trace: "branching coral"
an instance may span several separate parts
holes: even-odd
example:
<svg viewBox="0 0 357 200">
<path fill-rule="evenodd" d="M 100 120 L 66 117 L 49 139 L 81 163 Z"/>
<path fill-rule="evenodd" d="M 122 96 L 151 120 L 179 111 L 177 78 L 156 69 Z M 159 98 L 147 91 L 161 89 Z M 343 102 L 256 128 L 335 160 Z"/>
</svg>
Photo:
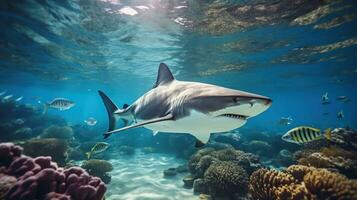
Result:
<svg viewBox="0 0 357 200">
<path fill-rule="evenodd" d="M 209 185 L 209 189 L 212 194 L 217 195 L 223 195 L 232 194 L 232 195 L 237 193 L 243 196 L 247 191 L 248 175 L 244 169 L 238 165 L 232 162 L 222 161 L 222 162 L 213 163 L 207 170 L 204 175 L 204 181 Z"/>
</svg>

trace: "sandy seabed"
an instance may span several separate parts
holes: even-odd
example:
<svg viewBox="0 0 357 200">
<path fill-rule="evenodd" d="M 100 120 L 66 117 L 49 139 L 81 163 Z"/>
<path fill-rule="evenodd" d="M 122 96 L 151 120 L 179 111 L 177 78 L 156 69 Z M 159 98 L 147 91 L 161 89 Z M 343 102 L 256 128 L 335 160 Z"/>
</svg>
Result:
<svg viewBox="0 0 357 200">
<path fill-rule="evenodd" d="M 183 188 L 182 178 L 189 173 L 182 173 L 178 174 L 174 177 L 166 178 L 163 177 L 163 171 L 168 168 L 177 166 L 185 163 L 184 160 L 175 158 L 175 156 L 168 154 L 161 154 L 157 153 L 147 154 L 137 151 L 135 155 L 131 156 L 117 156 L 117 158 L 109 160 L 115 169 L 109 174 L 112 176 L 112 180 L 108 185 L 108 190 L 106 194 L 106 200 L 175 200 L 197 200 L 199 197 L 194 195 L 192 189 L 187 189 Z"/>
</svg>

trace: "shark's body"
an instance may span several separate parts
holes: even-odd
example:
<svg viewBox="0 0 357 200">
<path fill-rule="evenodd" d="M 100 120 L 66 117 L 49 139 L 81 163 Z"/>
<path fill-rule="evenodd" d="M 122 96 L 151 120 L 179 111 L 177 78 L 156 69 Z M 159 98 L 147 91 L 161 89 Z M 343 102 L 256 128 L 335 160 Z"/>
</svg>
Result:
<svg viewBox="0 0 357 200">
<path fill-rule="evenodd" d="M 110 134 L 140 126 L 153 130 L 155 135 L 158 132 L 189 133 L 196 137 L 200 144 L 205 144 L 209 139 L 210 133 L 225 132 L 238 128 L 245 124 L 248 118 L 258 115 L 267 109 L 271 104 L 271 100 L 266 97 L 231 89 L 203 83 L 179 81 L 174 78 L 166 65 L 162 63 L 159 68 L 158 77 L 154 88 L 149 91 L 138 99 L 131 105 L 120 110 L 103 92 L 99 91 L 102 98 L 107 109 L 110 122 L 108 132 L 104 134 L 107 138 Z M 118 129 L 114 130 L 117 118 L 123 119 L 126 125 L 132 122 L 134 124 Z"/>
</svg>

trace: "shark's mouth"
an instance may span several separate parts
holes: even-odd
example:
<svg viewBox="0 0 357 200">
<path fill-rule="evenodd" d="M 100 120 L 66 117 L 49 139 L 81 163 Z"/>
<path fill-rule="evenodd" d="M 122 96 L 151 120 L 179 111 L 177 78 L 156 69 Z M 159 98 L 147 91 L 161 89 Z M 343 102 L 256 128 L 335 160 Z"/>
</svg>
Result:
<svg viewBox="0 0 357 200">
<path fill-rule="evenodd" d="M 249 117 L 248 116 L 236 114 L 232 114 L 228 113 L 230 114 L 223 114 L 218 116 L 221 117 L 226 117 L 236 119 L 245 120 Z"/>
</svg>

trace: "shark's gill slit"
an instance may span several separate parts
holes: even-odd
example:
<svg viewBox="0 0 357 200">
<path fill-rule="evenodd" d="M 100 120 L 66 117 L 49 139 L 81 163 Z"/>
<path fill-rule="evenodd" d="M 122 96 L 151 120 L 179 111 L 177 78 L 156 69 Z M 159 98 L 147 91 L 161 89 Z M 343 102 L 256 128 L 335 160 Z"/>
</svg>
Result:
<svg viewBox="0 0 357 200">
<path fill-rule="evenodd" d="M 238 119 L 246 120 L 248 117 L 248 116 L 236 114 L 227 113 L 225 114 L 220 115 L 217 117 L 226 117 Z"/>
</svg>

